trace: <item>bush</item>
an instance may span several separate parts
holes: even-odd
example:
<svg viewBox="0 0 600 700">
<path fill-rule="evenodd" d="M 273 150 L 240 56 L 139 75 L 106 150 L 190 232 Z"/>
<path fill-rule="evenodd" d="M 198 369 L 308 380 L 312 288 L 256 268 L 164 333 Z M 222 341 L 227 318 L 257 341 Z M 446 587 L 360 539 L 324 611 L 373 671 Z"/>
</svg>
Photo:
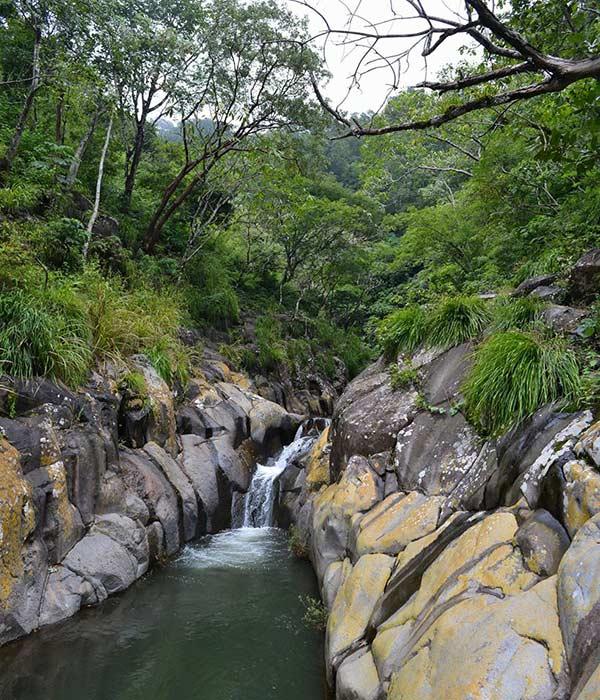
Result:
<svg viewBox="0 0 600 700">
<path fill-rule="evenodd" d="M 463 387 L 466 415 L 484 434 L 499 435 L 531 415 L 544 404 L 558 400 L 575 400 L 581 395 L 581 374 L 576 357 L 563 340 L 555 338 L 545 339 L 535 334 L 513 331 L 497 333 L 489 337 L 476 351 L 474 364 Z"/>
<path fill-rule="evenodd" d="M 377 333 L 378 342 L 387 358 L 391 359 L 400 351 L 413 352 L 425 341 L 428 327 L 426 313 L 421 307 L 413 306 L 400 309 L 388 316 L 380 323 Z"/>
<path fill-rule="evenodd" d="M 263 315 L 258 318 L 256 322 L 255 329 L 256 339 L 258 347 L 258 361 L 260 366 L 267 371 L 273 369 L 280 363 L 286 361 L 286 355 L 282 337 L 282 328 L 280 323 L 273 315 Z"/>
<path fill-rule="evenodd" d="M 74 271 L 80 269 L 83 263 L 83 249 L 87 236 L 86 230 L 79 220 L 67 218 L 63 218 L 48 223 L 40 233 L 39 245 L 43 260 L 50 268 L 68 271 Z"/>
<path fill-rule="evenodd" d="M 67 309 L 57 309 L 56 299 L 28 295 L 22 290 L 17 289 L 0 295 L 0 372 L 24 379 L 39 375 L 61 380 L 70 385 L 77 385 L 84 380 L 91 365 L 92 357 L 85 326 L 81 318 L 69 314 Z"/>
<path fill-rule="evenodd" d="M 288 547 L 291 553 L 296 557 L 302 559 L 308 559 L 308 549 L 299 529 L 295 526 L 291 526 L 288 535 Z"/>
<path fill-rule="evenodd" d="M 308 595 L 304 596 L 299 596 L 299 600 L 305 608 L 305 612 L 303 616 L 303 621 L 307 626 L 322 632 L 327 628 L 328 613 L 324 604 L 318 598 Z"/>
<path fill-rule="evenodd" d="M 476 338 L 481 335 L 490 322 L 491 318 L 490 311 L 486 302 L 478 297 L 458 296 L 444 299 L 433 309 L 428 325 L 427 342 L 430 346 L 447 349 Z"/>
<path fill-rule="evenodd" d="M 522 330 L 526 329 L 537 321 L 540 317 L 541 312 L 545 306 L 545 302 L 537 297 L 528 296 L 520 298 L 500 297 L 495 300 L 492 309 L 492 327 L 494 331 Z"/>
<path fill-rule="evenodd" d="M 419 378 L 417 369 L 411 366 L 406 368 L 400 369 L 397 364 L 392 364 L 389 369 L 390 373 L 390 382 L 393 390 L 405 389 L 418 384 Z"/>
</svg>

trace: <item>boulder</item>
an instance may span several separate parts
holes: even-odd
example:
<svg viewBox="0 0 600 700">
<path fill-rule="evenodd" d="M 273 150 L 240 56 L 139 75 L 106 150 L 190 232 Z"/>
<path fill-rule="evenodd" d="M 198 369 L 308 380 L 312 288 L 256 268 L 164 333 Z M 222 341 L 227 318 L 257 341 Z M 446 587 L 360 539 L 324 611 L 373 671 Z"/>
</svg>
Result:
<svg viewBox="0 0 600 700">
<path fill-rule="evenodd" d="M 322 582 L 325 571 L 331 562 L 344 559 L 348 550 L 352 519 L 356 514 L 370 510 L 381 499 L 383 492 L 383 485 L 380 478 L 370 466 L 368 460 L 359 456 L 353 456 L 339 482 L 330 486 L 315 497 L 312 521 L 312 556 L 318 578 Z"/>
<path fill-rule="evenodd" d="M 559 333 L 568 334 L 577 334 L 581 326 L 583 321 L 589 314 L 587 310 L 560 305 L 552 304 L 541 311 L 540 317 L 543 322 L 552 329 Z"/>
<path fill-rule="evenodd" d="M 513 296 L 519 297 L 526 296 L 538 288 L 552 285 L 557 279 L 557 274 L 543 274 L 528 278 L 519 284 L 513 293 Z"/>
<path fill-rule="evenodd" d="M 309 456 L 306 468 L 306 486 L 309 491 L 318 491 L 320 487 L 331 483 L 330 474 L 330 461 L 331 445 L 329 441 L 330 428 L 328 426 L 321 434 L 313 446 Z"/>
<path fill-rule="evenodd" d="M 448 700 L 544 700 L 554 697 L 559 687 L 565 664 L 556 608 L 556 583 L 553 577 L 520 594 L 503 599 L 491 594 L 480 595 L 458 602 L 440 613 L 430 627 L 411 640 L 411 651 L 405 662 L 393 675 L 388 694 L 388 700 L 437 700 L 442 697 Z"/>
<path fill-rule="evenodd" d="M 137 494 L 144 502 L 149 512 L 151 520 L 159 520 L 164 533 L 165 549 L 167 556 L 174 554 L 180 547 L 178 498 L 173 488 L 163 473 L 150 459 L 143 450 L 134 450 L 124 449 L 120 453 L 121 477 L 127 488 Z"/>
<path fill-rule="evenodd" d="M 165 545 L 164 532 L 162 526 L 159 521 L 155 521 L 146 526 L 146 534 L 148 542 L 149 560 L 150 563 L 161 563 L 166 559 L 167 555 Z"/>
<path fill-rule="evenodd" d="M 561 562 L 558 573 L 558 605 L 561 627 L 568 660 L 571 668 L 572 677 L 575 681 L 585 675 L 587 665 L 591 661 L 596 665 L 598 660 L 595 655 L 600 642 L 600 513 L 589 520 L 579 529 Z"/>
<path fill-rule="evenodd" d="M 544 577 L 548 577 L 556 574 L 560 562 L 570 543 L 570 539 L 562 525 L 546 510 L 540 509 L 532 513 L 519 528 L 516 534 L 515 539 L 523 555 L 527 567 L 534 573 Z"/>
<path fill-rule="evenodd" d="M 437 528 L 441 505 L 444 500 L 439 497 L 428 497 L 416 491 L 408 494 L 396 493 L 388 497 L 377 505 L 357 523 L 355 530 L 355 541 L 354 554 L 357 559 L 365 554 L 377 552 L 392 555 L 396 555 L 412 542 L 432 532 Z"/>
<path fill-rule="evenodd" d="M 585 456 L 591 460 L 596 467 L 600 468 L 600 421 L 597 421 L 583 433 L 580 440 L 577 444 L 575 449 L 576 453 L 579 457 Z"/>
<path fill-rule="evenodd" d="M 422 391 L 429 404 L 434 405 L 444 404 L 458 397 L 461 385 L 472 364 L 473 343 L 465 343 L 448 350 L 436 358 L 423 369 L 424 375 L 422 386 Z"/>
<path fill-rule="evenodd" d="M 173 459 L 166 451 L 153 442 L 148 442 L 144 447 L 144 451 L 161 470 L 168 480 L 178 497 L 179 508 L 180 534 L 180 542 L 186 542 L 205 532 L 205 520 L 204 513 L 199 513 L 198 504 L 194 490 L 190 481 L 178 462 Z"/>
<path fill-rule="evenodd" d="M 353 455 L 367 456 L 391 450 L 395 443 L 398 432 L 412 421 L 417 412 L 416 405 L 417 391 L 405 392 L 395 391 L 391 386 L 389 369 L 381 359 L 369 367 L 349 384 L 337 403 L 333 417 L 331 431 L 332 450 L 331 455 L 332 479 L 337 478 Z"/>
<path fill-rule="evenodd" d="M 336 700 L 380 700 L 384 697 L 379 678 L 371 653 L 368 649 L 363 648 L 346 658 L 339 667 L 336 678 Z"/>
<path fill-rule="evenodd" d="M 148 571 L 149 561 L 149 546 L 145 528 L 141 523 L 136 522 L 124 515 L 115 513 L 111 513 L 96 517 L 91 533 L 100 533 L 109 537 L 126 549 L 136 564 L 136 579 Z"/>
<path fill-rule="evenodd" d="M 393 558 L 382 554 L 369 554 L 361 557 L 345 579 L 334 601 L 327 624 L 326 643 L 326 656 L 329 677 L 332 678 L 341 662 L 361 645 L 374 608 L 385 587 L 393 565 Z"/>
<path fill-rule="evenodd" d="M 580 258 L 572 268 L 568 283 L 568 291 L 569 297 L 572 301 L 583 302 L 590 302 L 597 298 L 600 288 L 600 248 L 596 248 L 589 251 Z"/>
<path fill-rule="evenodd" d="M 331 610 L 336 597 L 343 583 L 348 575 L 352 570 L 351 560 L 347 558 L 342 561 L 336 561 L 331 563 L 327 568 L 324 575 L 321 590 L 321 597 L 327 609 Z"/>
<path fill-rule="evenodd" d="M 82 606 L 97 603 L 97 597 L 92 585 L 83 578 L 64 566 L 59 566 L 49 572 L 39 613 L 39 627 L 56 623 L 74 615 Z"/>
<path fill-rule="evenodd" d="M 272 454 L 293 439 L 295 433 L 301 421 L 299 417 L 295 417 L 278 404 L 265 400 L 256 400 L 253 404 L 248 415 L 250 422 L 250 436 L 257 447 L 266 454 Z"/>
<path fill-rule="evenodd" d="M 564 478 L 563 495 L 561 504 L 562 508 L 563 521 L 571 537 L 592 517 L 600 512 L 600 473 L 585 462 L 578 460 L 570 460 L 561 467 Z"/>
</svg>

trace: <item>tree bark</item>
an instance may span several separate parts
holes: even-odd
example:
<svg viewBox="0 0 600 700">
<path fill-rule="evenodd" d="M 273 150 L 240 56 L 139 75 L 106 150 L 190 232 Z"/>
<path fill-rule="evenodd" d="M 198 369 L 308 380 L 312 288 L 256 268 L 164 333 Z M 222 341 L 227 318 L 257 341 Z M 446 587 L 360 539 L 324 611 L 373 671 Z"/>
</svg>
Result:
<svg viewBox="0 0 600 700">
<path fill-rule="evenodd" d="M 66 180 L 66 189 L 71 190 L 77 178 L 78 172 L 86 149 L 92 137 L 102 110 L 98 107 L 94 113 L 94 114 L 87 130 L 82 137 L 78 145 L 72 160 Z"/>
<path fill-rule="evenodd" d="M 145 134 L 145 127 L 146 115 L 144 111 L 140 122 L 137 125 L 133 151 L 127 172 L 125 182 L 123 193 L 123 211 L 128 212 L 131 206 L 132 197 L 137 173 L 141 159 L 144 144 Z"/>
<path fill-rule="evenodd" d="M 15 129 L 12 137 L 10 141 L 5 155 L 0 161 L 0 173 L 8 173 L 11 169 L 19 148 L 29 115 L 33 106 L 35 95 L 39 88 L 41 80 L 40 75 L 40 55 L 42 36 L 41 28 L 36 27 L 34 31 L 34 43 L 32 59 L 32 77 L 29 89 Z"/>
<path fill-rule="evenodd" d="M 113 121 L 113 115 L 111 115 L 100 160 L 97 180 L 94 207 L 87 226 L 87 236 L 83 251 L 83 257 L 86 261 L 89 250 L 89 246 L 92 238 L 93 228 L 99 213 L 101 190 L 104 171 L 104 167 L 112 131 Z"/>
</svg>

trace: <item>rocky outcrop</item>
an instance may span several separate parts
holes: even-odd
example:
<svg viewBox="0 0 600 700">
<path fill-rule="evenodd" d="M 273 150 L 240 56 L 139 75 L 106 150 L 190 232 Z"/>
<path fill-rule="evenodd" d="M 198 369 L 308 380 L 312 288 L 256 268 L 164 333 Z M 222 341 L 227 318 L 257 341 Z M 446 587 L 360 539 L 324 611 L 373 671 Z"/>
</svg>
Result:
<svg viewBox="0 0 600 700">
<path fill-rule="evenodd" d="M 94 374 L 85 389 L 75 393 L 45 380 L 22 382 L 3 378 L 0 394 L 0 632 L 0 643 L 11 641 L 38 628 L 65 619 L 85 606 L 94 605 L 127 588 L 155 563 L 175 554 L 187 541 L 230 526 L 232 499 L 248 489 L 257 455 L 269 455 L 291 440 L 302 418 L 251 392 L 249 379 L 231 372 L 227 366 L 214 368 L 212 379 L 199 372 L 178 401 L 145 356 L 134 356 L 124 377 L 109 367 L 105 377 Z"/>
<path fill-rule="evenodd" d="M 469 344 L 446 351 L 421 352 L 398 360 L 400 369 L 410 366 L 417 371 L 412 386 L 394 390 L 387 365 L 381 359 L 350 384 L 335 409 L 330 434 L 322 437 L 281 498 L 307 544 L 329 613 L 326 647 L 327 676 L 339 700 L 438 700 L 561 700 L 597 697 L 600 686 L 598 564 L 600 513 L 600 422 L 594 423 L 591 412 L 564 413 L 549 405 L 498 440 L 482 440 L 461 413 L 460 387 L 470 360 Z M 545 280 L 538 280 L 518 292 L 522 295 L 540 287 Z M 309 487 L 309 474 L 319 474 Z M 324 461 L 330 449 L 329 472 Z"/>
</svg>

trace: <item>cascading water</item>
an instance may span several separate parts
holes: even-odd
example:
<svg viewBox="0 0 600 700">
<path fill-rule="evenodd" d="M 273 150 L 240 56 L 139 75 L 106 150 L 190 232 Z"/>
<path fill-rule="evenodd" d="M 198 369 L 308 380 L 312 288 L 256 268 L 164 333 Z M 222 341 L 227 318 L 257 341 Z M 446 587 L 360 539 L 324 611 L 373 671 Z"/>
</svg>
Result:
<svg viewBox="0 0 600 700">
<path fill-rule="evenodd" d="M 243 516 L 238 526 L 253 528 L 273 527 L 274 523 L 274 506 L 278 493 L 278 479 L 289 464 L 307 454 L 318 437 L 311 421 L 309 421 L 310 430 L 305 422 L 299 427 L 293 442 L 284 448 L 277 457 L 264 464 L 258 464 L 249 489 L 244 498 Z"/>
</svg>

